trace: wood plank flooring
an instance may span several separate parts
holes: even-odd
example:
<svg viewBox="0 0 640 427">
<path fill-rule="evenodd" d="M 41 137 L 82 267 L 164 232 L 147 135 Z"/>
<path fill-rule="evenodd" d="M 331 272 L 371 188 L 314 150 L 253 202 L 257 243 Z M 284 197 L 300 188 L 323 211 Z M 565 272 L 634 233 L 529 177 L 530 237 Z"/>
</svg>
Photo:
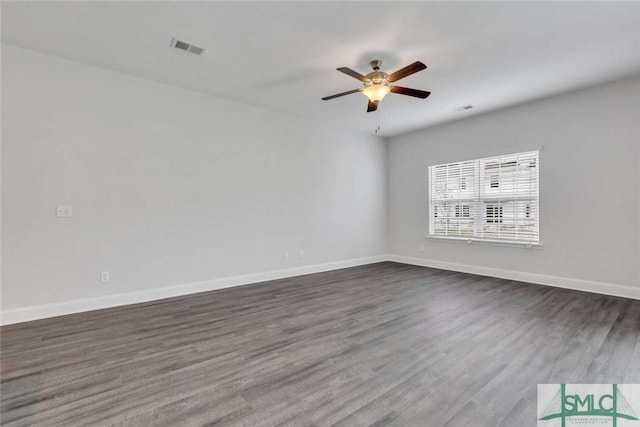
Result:
<svg viewBox="0 0 640 427">
<path fill-rule="evenodd" d="M 240 426 L 536 426 L 536 387 L 538 383 L 640 383 L 640 301 L 618 298 L 388 262 L 140 304 L 1 327 L 1 423 L 7 426 L 47 425 L 192 426 L 207 425 Z"/>
</svg>

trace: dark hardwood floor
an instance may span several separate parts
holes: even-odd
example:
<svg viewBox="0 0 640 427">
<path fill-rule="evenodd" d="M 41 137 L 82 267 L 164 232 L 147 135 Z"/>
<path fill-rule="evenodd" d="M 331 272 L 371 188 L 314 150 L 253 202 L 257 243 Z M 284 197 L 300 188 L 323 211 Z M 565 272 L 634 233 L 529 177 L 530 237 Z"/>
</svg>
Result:
<svg viewBox="0 0 640 427">
<path fill-rule="evenodd" d="M 1 422 L 5 426 L 46 425 L 194 426 L 199 425 L 250 426 L 384 426 L 536 426 L 536 388 L 538 383 L 640 383 L 640 301 L 618 298 L 433 269 L 390 263 L 382 263 L 176 298 L 1 327 Z"/>
</svg>

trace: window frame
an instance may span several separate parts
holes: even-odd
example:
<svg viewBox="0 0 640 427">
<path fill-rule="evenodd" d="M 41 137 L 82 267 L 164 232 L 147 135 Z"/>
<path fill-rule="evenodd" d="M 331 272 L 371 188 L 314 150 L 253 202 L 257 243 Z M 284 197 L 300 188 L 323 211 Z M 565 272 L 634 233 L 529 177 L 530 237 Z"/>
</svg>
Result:
<svg viewBox="0 0 640 427">
<path fill-rule="evenodd" d="M 427 166 L 427 201 L 426 205 L 427 217 L 427 231 L 425 238 L 431 240 L 454 242 L 463 242 L 469 244 L 475 244 L 527 248 L 542 249 L 543 247 L 541 224 L 540 197 L 541 182 L 540 179 L 540 169 L 543 162 L 542 158 L 543 146 L 537 148 L 512 152 L 484 156 L 471 159 L 452 161 L 444 163 L 431 164 Z M 430 209 L 432 204 L 432 195 L 431 168 L 438 166 L 449 165 L 468 162 L 478 162 L 478 173 L 480 173 L 480 165 L 482 161 L 491 160 L 495 158 L 512 156 L 522 154 L 532 153 L 537 151 L 537 163 L 536 167 L 537 181 L 537 196 L 534 202 L 535 206 L 529 205 L 525 205 L 525 212 L 530 214 L 526 218 L 531 218 L 531 211 L 537 212 L 537 241 L 527 240 L 491 239 L 492 238 L 477 237 L 475 234 L 476 227 L 485 225 L 482 220 L 473 220 L 474 226 L 474 236 L 469 237 L 465 236 L 447 236 L 430 234 L 432 217 Z M 476 187 L 475 202 L 479 203 L 489 200 L 486 197 L 482 199 L 479 189 L 479 182 Z M 466 201 L 457 201 L 460 203 L 466 203 Z M 475 210 L 472 205 L 471 211 Z M 455 202 L 454 198 L 451 202 Z"/>
</svg>

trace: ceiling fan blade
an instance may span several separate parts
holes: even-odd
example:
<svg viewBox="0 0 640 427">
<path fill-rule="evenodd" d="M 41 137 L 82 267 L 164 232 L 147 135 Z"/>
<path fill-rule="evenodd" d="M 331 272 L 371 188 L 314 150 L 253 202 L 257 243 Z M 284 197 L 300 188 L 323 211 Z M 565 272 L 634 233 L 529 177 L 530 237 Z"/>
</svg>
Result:
<svg viewBox="0 0 640 427">
<path fill-rule="evenodd" d="M 371 112 L 377 110 L 378 104 L 379 103 L 374 102 L 369 100 L 367 110 L 367 112 Z"/>
<path fill-rule="evenodd" d="M 369 82 L 369 79 L 368 79 L 363 75 L 347 67 L 339 67 L 341 68 L 337 68 L 337 70 L 348 75 L 357 79 L 363 82 Z"/>
<path fill-rule="evenodd" d="M 392 86 L 391 88 L 391 92 L 399 94 L 406 95 L 423 99 L 427 98 L 431 93 L 431 92 L 414 89 L 396 86 Z"/>
<path fill-rule="evenodd" d="M 399 80 L 403 78 L 427 68 L 427 66 L 419 61 L 413 63 L 387 76 L 387 82 L 394 82 Z"/>
<path fill-rule="evenodd" d="M 340 93 L 322 98 L 322 100 L 330 100 L 335 98 L 362 91 L 362 89 L 356 89 L 349 91 Z"/>
</svg>

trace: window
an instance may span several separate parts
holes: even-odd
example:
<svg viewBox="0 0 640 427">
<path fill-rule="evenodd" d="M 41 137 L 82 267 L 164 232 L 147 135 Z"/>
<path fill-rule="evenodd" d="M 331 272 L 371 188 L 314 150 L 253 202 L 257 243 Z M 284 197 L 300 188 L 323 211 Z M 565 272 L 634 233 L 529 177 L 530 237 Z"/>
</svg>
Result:
<svg viewBox="0 0 640 427">
<path fill-rule="evenodd" d="M 486 204 L 486 223 L 502 223 L 503 213 L 503 206 L 496 204 Z"/>
<path fill-rule="evenodd" d="M 470 218 L 470 205 L 466 204 L 460 204 L 455 206 L 455 216 L 458 218 Z"/>
<path fill-rule="evenodd" d="M 532 244 L 539 244 L 539 217 L 538 213 L 539 187 L 539 151 L 531 151 L 516 154 L 431 166 L 429 168 L 429 236 L 434 237 L 484 241 L 501 241 Z"/>
</svg>

